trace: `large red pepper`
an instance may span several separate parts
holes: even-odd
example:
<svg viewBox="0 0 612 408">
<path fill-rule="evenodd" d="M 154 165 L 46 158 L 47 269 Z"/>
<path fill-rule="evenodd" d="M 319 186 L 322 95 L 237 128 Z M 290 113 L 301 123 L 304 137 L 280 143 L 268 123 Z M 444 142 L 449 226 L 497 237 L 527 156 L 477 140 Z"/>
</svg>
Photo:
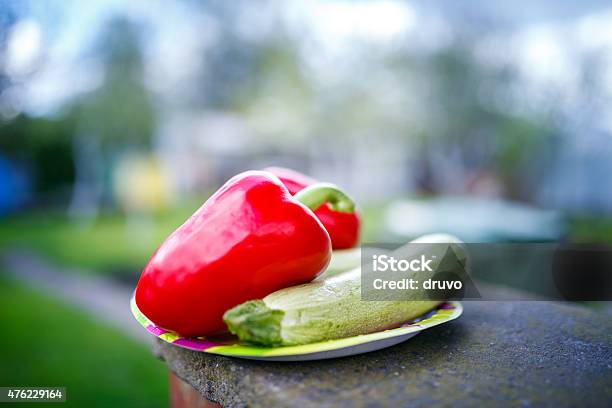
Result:
<svg viewBox="0 0 612 408">
<path fill-rule="evenodd" d="M 322 184 L 314 185 L 294 198 L 276 176 L 268 172 L 250 171 L 234 176 L 201 206 L 187 221 L 168 237 L 151 258 L 142 274 L 136 290 L 136 302 L 141 311 L 156 324 L 185 336 L 207 335 L 224 330 L 223 312 L 245 301 L 260 298 L 278 289 L 310 281 L 325 269 L 331 257 L 331 242 L 328 234 L 313 212 L 298 199 L 315 208 L 328 201 L 340 211 L 353 211 L 354 203 L 334 186 Z"/>
<path fill-rule="evenodd" d="M 315 213 L 321 221 L 328 232 L 332 242 L 333 249 L 346 249 L 354 247 L 359 243 L 361 222 L 359 212 L 355 211 L 351 213 L 336 211 L 326 204 L 317 209 Z M 263 170 L 273 173 L 283 182 L 293 196 L 308 186 L 318 183 L 318 181 L 301 173 L 290 169 L 279 167 L 270 167 Z"/>
</svg>

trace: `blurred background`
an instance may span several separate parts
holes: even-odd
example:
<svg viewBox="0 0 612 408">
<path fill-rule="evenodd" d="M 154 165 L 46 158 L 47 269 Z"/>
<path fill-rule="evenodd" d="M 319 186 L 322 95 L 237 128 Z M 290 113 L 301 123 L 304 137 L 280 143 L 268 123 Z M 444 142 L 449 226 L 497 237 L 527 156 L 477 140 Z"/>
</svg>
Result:
<svg viewBox="0 0 612 408">
<path fill-rule="evenodd" d="M 364 215 L 363 241 L 403 241 L 427 232 L 448 231 L 469 242 L 612 242 L 612 7 L 606 1 L 407 1 L 400 0 L 264 1 L 18 1 L 0 0 L 0 248 L 3 252 L 0 280 L 0 318 L 5 346 L 0 347 L 1 385 L 68 385 L 71 403 L 92 406 L 132 401 L 135 406 L 165 406 L 168 399 L 164 365 L 152 357 L 138 327 L 132 333 L 126 304 L 116 300 L 129 295 L 151 252 L 225 181 L 240 171 L 273 165 L 289 167 L 342 186 L 358 200 Z"/>
</svg>

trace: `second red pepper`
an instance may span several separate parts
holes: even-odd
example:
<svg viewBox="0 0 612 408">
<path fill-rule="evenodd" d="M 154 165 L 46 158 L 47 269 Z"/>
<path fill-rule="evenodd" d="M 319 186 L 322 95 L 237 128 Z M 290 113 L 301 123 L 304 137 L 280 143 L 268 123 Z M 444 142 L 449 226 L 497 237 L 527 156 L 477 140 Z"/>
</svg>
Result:
<svg viewBox="0 0 612 408">
<path fill-rule="evenodd" d="M 361 221 L 359 211 L 351 213 L 334 211 L 328 203 L 315 210 L 315 214 L 320 220 L 329 234 L 331 239 L 333 249 L 346 249 L 355 247 L 359 242 Z M 308 186 L 318 183 L 318 181 L 301 173 L 290 169 L 279 167 L 269 167 L 264 170 L 275 174 L 283 183 L 292 195 L 294 195 Z"/>
</svg>

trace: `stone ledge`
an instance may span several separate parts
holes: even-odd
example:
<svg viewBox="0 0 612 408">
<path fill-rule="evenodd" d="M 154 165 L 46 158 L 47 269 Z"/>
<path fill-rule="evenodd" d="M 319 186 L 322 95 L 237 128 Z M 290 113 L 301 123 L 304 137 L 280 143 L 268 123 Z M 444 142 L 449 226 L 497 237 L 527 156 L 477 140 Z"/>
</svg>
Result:
<svg viewBox="0 0 612 408">
<path fill-rule="evenodd" d="M 314 406 L 474 406 L 490 405 L 553 406 L 611 406 L 612 399 L 612 322 L 606 314 L 567 304 L 541 301 L 507 302 L 464 302 L 465 312 L 458 320 L 430 329 L 403 343 L 390 348 L 353 357 L 312 362 L 290 363 L 252 361 L 211 355 L 186 350 L 158 341 L 156 345 L 156 352 L 178 376 L 190 384 L 205 397 L 227 407 Z"/>
</svg>

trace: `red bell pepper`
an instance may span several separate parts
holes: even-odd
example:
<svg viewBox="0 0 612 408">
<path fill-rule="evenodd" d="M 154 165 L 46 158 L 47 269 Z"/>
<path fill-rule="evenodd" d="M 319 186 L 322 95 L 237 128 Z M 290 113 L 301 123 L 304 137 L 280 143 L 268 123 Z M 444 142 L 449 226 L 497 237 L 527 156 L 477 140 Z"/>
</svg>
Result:
<svg viewBox="0 0 612 408">
<path fill-rule="evenodd" d="M 355 211 L 351 213 L 335 211 L 327 203 L 314 212 L 321 221 L 328 232 L 332 242 L 333 249 L 346 249 L 354 247 L 359 243 L 361 221 L 359 212 Z M 290 193 L 294 195 L 308 186 L 318 183 L 318 181 L 301 173 L 290 169 L 279 167 L 270 167 L 263 170 L 276 174 L 288 189 Z"/>
<path fill-rule="evenodd" d="M 310 209 L 298 199 L 315 209 L 325 202 L 331 202 L 333 207 L 342 211 L 353 211 L 354 203 L 334 186 L 321 184 L 312 186 L 297 197 L 293 197 L 277 177 L 268 172 L 250 171 L 234 176 L 201 206 L 186 222 L 170 235 L 154 254 L 145 268 L 136 289 L 136 302 L 141 311 L 157 325 L 185 336 L 207 335 L 226 329 L 222 317 L 225 311 L 247 300 L 261 298 L 278 289 L 310 281 L 325 269 L 331 257 L 331 242 L 328 234 L 321 223 Z"/>
</svg>

